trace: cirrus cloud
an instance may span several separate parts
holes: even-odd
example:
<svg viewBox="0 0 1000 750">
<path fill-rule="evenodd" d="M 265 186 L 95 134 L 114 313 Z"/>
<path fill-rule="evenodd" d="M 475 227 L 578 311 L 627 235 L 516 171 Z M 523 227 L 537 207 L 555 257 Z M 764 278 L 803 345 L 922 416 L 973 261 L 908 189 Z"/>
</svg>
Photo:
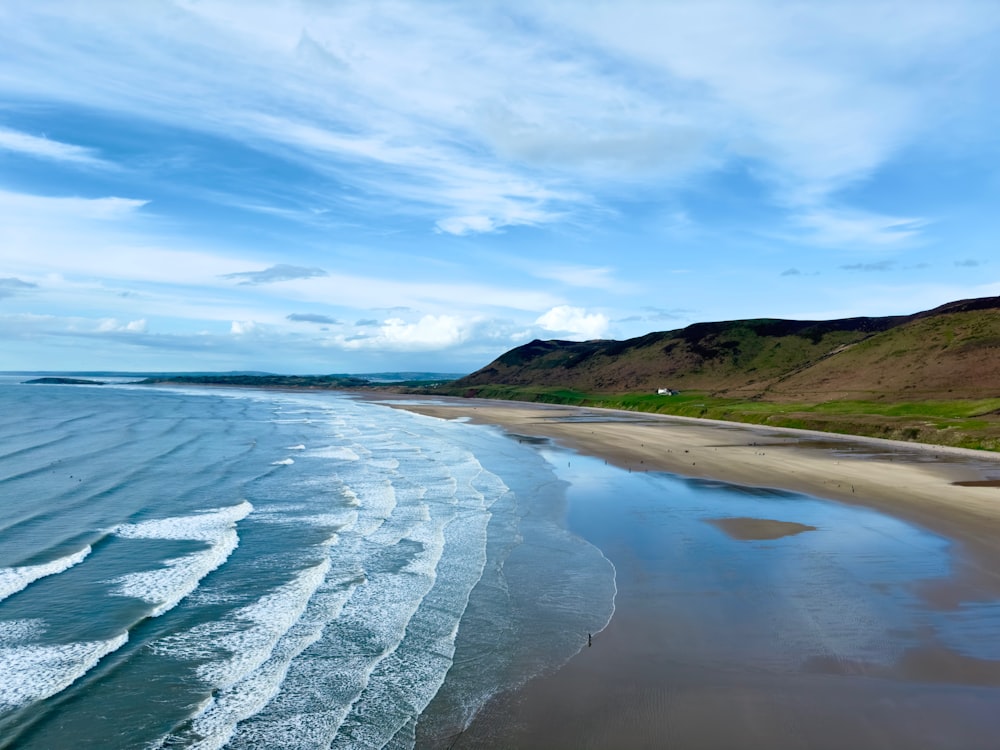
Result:
<svg viewBox="0 0 1000 750">
<path fill-rule="evenodd" d="M 91 149 L 36 136 L 0 126 L 0 149 L 27 156 L 61 162 L 68 162 L 91 166 L 109 166 L 108 163 L 95 156 Z"/>
<path fill-rule="evenodd" d="M 225 274 L 221 278 L 238 280 L 239 285 L 252 285 L 273 283 L 277 282 L 328 276 L 327 272 L 320 268 L 310 268 L 286 264 L 278 264 L 260 271 L 240 272 Z"/>
</svg>

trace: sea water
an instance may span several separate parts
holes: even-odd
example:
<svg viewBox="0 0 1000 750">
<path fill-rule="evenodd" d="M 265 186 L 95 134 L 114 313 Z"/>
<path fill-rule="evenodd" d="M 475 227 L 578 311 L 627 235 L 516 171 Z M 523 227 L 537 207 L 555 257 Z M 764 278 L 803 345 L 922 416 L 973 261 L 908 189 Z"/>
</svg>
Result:
<svg viewBox="0 0 1000 750">
<path fill-rule="evenodd" d="M 433 419 L 338 395 L 132 386 L 27 385 L 8 377 L 0 379 L 0 748 L 248 748 L 405 747 L 446 745 L 493 695 L 560 666 L 607 624 L 614 610 L 615 569 L 596 547 L 565 529 L 566 488 L 542 453 L 495 430 Z"/>
</svg>

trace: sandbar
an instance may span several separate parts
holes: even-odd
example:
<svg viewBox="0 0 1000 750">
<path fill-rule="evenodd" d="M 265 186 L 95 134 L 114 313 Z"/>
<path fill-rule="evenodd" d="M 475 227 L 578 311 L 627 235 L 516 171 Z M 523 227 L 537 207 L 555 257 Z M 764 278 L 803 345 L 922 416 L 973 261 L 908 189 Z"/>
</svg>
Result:
<svg viewBox="0 0 1000 750">
<path fill-rule="evenodd" d="M 810 525 L 773 519 L 741 517 L 708 519 L 708 522 L 720 529 L 732 538 L 747 541 L 758 541 L 778 539 L 809 531 L 815 531 L 816 527 Z"/>
</svg>

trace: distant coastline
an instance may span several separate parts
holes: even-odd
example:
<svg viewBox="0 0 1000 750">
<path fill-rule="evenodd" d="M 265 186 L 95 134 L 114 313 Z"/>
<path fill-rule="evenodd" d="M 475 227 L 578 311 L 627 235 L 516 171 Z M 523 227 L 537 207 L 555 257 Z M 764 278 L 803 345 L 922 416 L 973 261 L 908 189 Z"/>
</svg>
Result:
<svg viewBox="0 0 1000 750">
<path fill-rule="evenodd" d="M 324 390 L 348 390 L 362 388 L 384 389 L 389 388 L 432 388 L 441 383 L 451 382 L 455 376 L 432 373 L 375 373 L 367 376 L 347 375 L 289 375 L 267 374 L 223 374 L 169 375 L 148 377 L 136 382 L 141 385 L 197 385 L 278 389 Z M 391 375 L 411 376 L 391 379 Z"/>
<path fill-rule="evenodd" d="M 395 395 L 439 398 L 488 399 L 527 404 L 535 403 L 619 410 L 700 419 L 706 421 L 718 420 L 776 428 L 806 429 L 828 434 L 897 440 L 924 445 L 957 447 L 995 453 L 1000 450 L 1000 398 L 972 400 L 932 401 L 907 403 L 851 401 L 834 401 L 811 404 L 774 402 L 763 399 L 743 402 L 697 391 L 677 393 L 668 397 L 644 392 L 586 393 L 565 389 L 496 386 L 471 388 L 458 388 L 459 375 L 423 372 L 315 375 L 284 375 L 268 373 L 225 372 L 211 373 L 114 374 L 114 378 L 133 377 L 129 384 L 155 386 L 184 386 L 242 388 L 296 391 L 342 391 L 366 396 Z M 91 373 L 69 373 L 62 375 L 46 373 L 41 377 L 23 382 L 34 384 L 99 385 L 108 382 L 80 377 Z"/>
<path fill-rule="evenodd" d="M 106 385 L 106 382 L 87 379 L 76 378 L 68 377 L 41 377 L 22 382 L 31 385 L 37 384 L 56 385 Z"/>
</svg>

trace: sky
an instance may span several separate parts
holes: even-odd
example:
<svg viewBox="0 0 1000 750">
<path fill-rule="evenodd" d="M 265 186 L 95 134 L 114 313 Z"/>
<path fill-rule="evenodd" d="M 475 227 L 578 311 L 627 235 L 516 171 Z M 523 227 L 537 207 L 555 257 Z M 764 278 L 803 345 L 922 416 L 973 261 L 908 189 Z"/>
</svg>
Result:
<svg viewBox="0 0 1000 750">
<path fill-rule="evenodd" d="M 1000 295 L 1000 4 L 994 0 L 841 0 L 797 2 L 761 0 L 537 0 L 530 2 L 164 0 L 0 2 L 0 370 L 262 371 L 317 374 L 414 370 L 467 373 L 531 339 L 622 339 L 699 322 L 751 318 L 823 319 L 912 313 L 958 299 Z"/>
</svg>

